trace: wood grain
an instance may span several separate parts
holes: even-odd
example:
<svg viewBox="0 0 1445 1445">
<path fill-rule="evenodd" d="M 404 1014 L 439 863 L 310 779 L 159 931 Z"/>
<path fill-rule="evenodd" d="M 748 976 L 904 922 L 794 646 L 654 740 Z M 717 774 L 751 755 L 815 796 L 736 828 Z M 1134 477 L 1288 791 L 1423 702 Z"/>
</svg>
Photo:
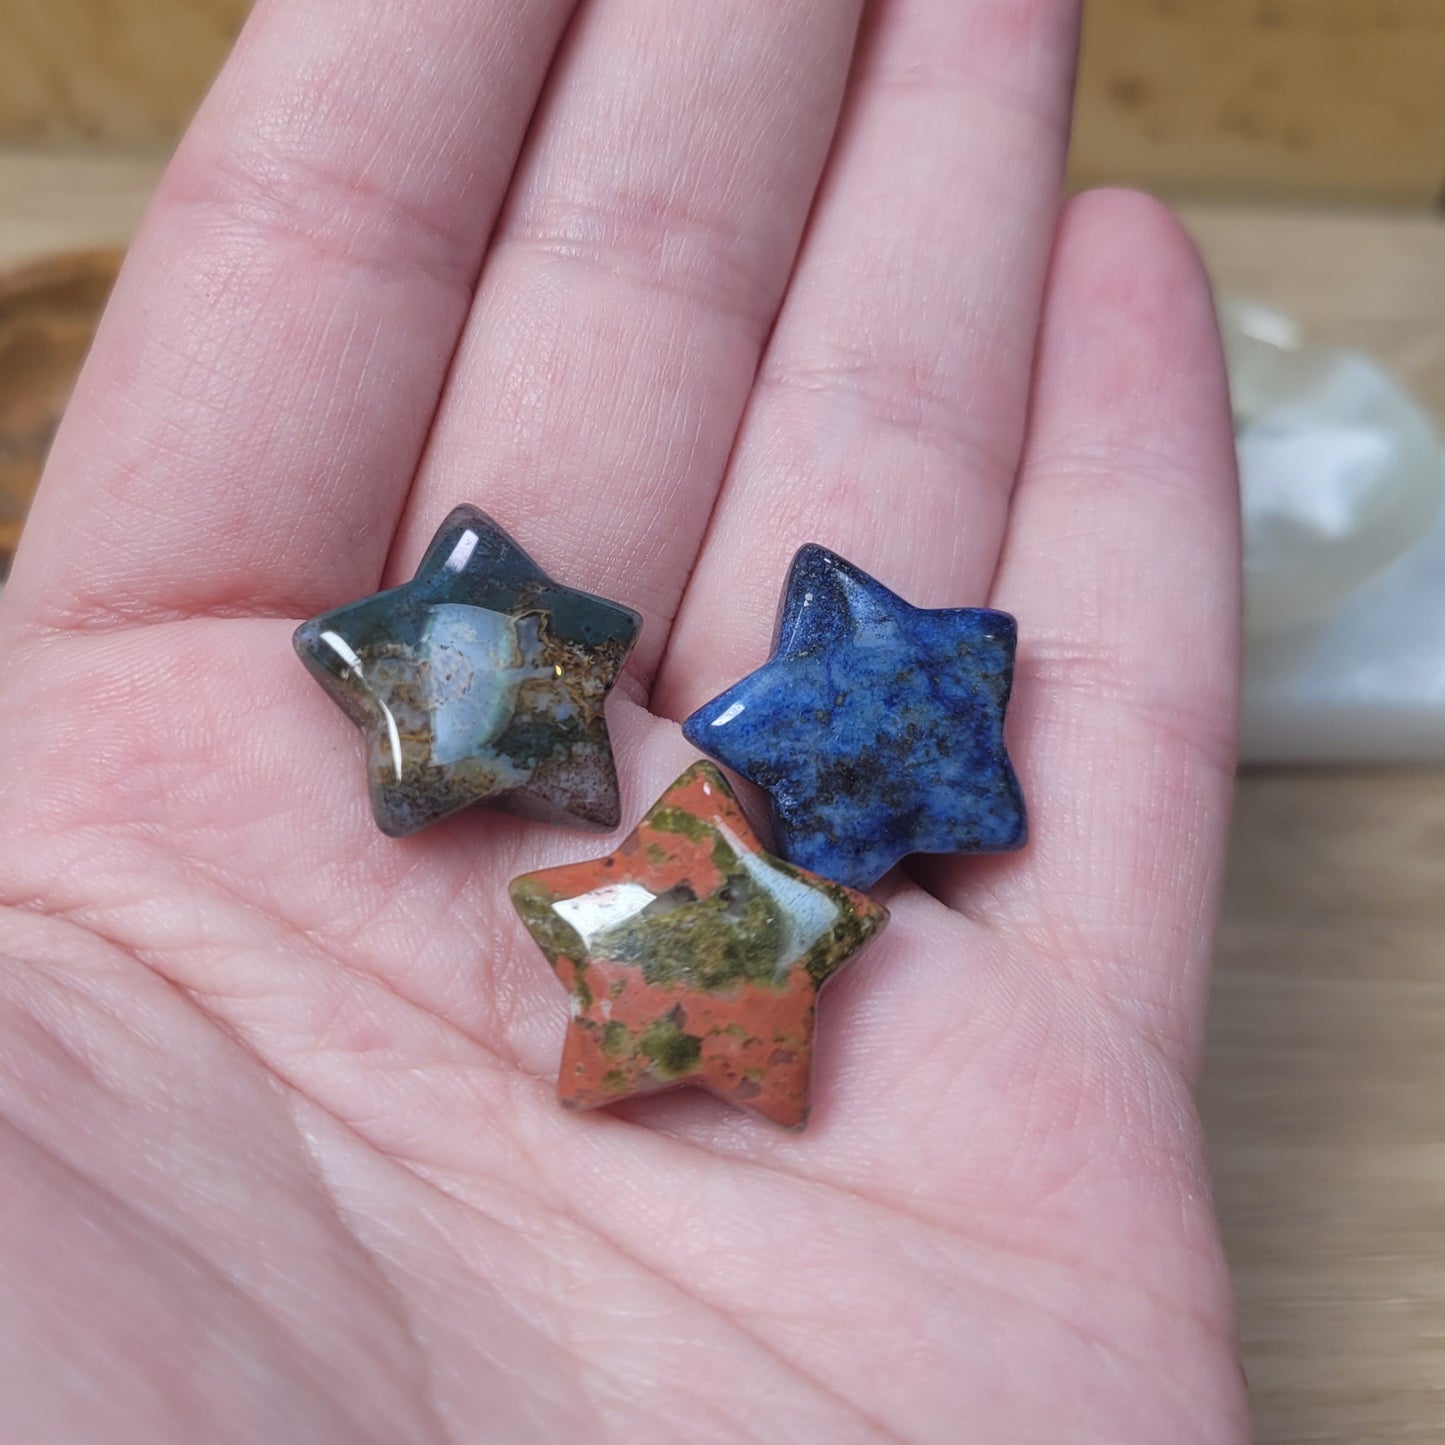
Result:
<svg viewBox="0 0 1445 1445">
<path fill-rule="evenodd" d="M 0 576 L 7 571 L 46 456 L 121 260 L 118 249 L 63 253 L 0 273 Z"/>
<path fill-rule="evenodd" d="M 1087 7 L 1072 178 L 1078 186 L 1122 181 L 1171 194 L 1236 199 L 1379 201 L 1433 207 L 1445 196 L 1445 9 L 1440 0 L 1093 0 Z"/>
<path fill-rule="evenodd" d="M 1262 1445 L 1417 1445 L 1445 1440 L 1445 773 L 1257 772 L 1241 779 L 1211 1024 L 1203 1103 Z M 1185 215 L 1223 285 L 1289 308 L 1322 338 L 1372 346 L 1445 415 L 1445 219 L 1341 216 L 1194 207 Z M 0 156 L 0 262 L 125 238 L 159 172 L 157 161 Z"/>
<path fill-rule="evenodd" d="M 0 9 L 0 138 L 9 143 L 98 143 L 114 147 L 168 146 L 173 144 L 220 65 L 249 7 L 249 0 L 5 0 Z"/>
<path fill-rule="evenodd" d="M 1248 774 L 1241 780 L 1215 985 L 1203 1103 L 1223 1224 L 1239 1299 L 1243 1345 L 1261 1445 L 1420 1445 L 1445 1439 L 1445 881 L 1445 777 L 1430 773 L 1301 772 Z"/>
<path fill-rule="evenodd" d="M 0 150 L 0 269 L 41 259 L 66 251 L 125 245 L 136 227 L 164 166 L 160 155 L 103 156 Z"/>
<path fill-rule="evenodd" d="M 1181 196 L 1372 200 L 1432 207 L 1445 196 L 1445 8 L 1442 0 L 1094 0 L 1087 6 L 1073 170 L 1075 184 L 1129 183 Z M 0 143 L 97 144 L 111 147 L 170 146 L 205 91 L 249 7 L 249 0 L 6 0 L 0 7 Z"/>
</svg>

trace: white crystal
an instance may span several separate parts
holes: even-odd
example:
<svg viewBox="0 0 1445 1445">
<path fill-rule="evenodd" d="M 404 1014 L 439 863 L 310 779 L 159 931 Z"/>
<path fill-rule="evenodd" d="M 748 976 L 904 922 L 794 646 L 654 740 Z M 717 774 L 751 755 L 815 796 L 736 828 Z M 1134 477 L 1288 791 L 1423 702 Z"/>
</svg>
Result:
<svg viewBox="0 0 1445 1445">
<path fill-rule="evenodd" d="M 1274 635 L 1320 621 L 1399 558 L 1429 530 L 1445 489 L 1438 436 L 1421 406 L 1374 360 L 1357 352 L 1308 345 L 1292 320 L 1253 302 L 1226 301 L 1221 308 L 1237 432 L 1245 538 L 1246 622 L 1251 636 Z"/>
</svg>

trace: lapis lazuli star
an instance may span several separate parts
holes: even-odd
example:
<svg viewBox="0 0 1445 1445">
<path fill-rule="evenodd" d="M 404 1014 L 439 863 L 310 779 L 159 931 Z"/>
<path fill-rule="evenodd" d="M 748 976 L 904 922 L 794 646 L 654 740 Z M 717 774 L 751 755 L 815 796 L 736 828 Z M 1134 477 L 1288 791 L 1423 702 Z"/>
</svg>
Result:
<svg viewBox="0 0 1445 1445">
<path fill-rule="evenodd" d="M 1004 718 L 1012 680 L 1017 631 L 1013 617 L 993 609 L 917 609 L 850 563 L 817 544 L 801 548 L 791 567 L 779 617 L 775 650 L 769 661 L 693 714 L 683 726 L 688 740 L 767 792 L 780 855 L 800 866 L 853 888 L 868 887 L 908 854 L 990 853 L 1020 848 L 1027 838 L 1022 794 L 1004 744 Z"/>
<path fill-rule="evenodd" d="M 642 621 L 633 609 L 555 583 L 497 523 L 473 506 L 454 509 L 437 532 L 413 580 L 314 618 L 298 628 L 294 641 L 303 663 L 365 736 L 372 811 L 380 829 L 393 837 L 410 834 L 469 804 L 480 802 L 533 819 L 607 831 L 617 826 L 621 815 L 617 779 L 603 705 L 635 641 Z"/>
</svg>

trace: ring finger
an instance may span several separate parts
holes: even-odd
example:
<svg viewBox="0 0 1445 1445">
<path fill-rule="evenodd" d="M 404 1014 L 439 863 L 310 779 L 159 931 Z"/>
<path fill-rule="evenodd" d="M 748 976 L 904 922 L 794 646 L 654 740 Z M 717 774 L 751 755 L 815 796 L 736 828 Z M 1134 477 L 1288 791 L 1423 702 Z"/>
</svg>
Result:
<svg viewBox="0 0 1445 1445">
<path fill-rule="evenodd" d="M 891 0 L 873 10 L 862 41 L 852 94 L 799 267 L 769 347 L 704 553 L 690 583 L 654 700 L 657 711 L 680 718 L 764 659 L 779 582 L 792 551 L 807 540 L 823 541 L 923 606 L 981 604 L 988 592 L 1024 429 L 1033 352 L 1062 182 L 1077 27 L 1075 0 L 982 0 L 967 5 Z"/>
</svg>

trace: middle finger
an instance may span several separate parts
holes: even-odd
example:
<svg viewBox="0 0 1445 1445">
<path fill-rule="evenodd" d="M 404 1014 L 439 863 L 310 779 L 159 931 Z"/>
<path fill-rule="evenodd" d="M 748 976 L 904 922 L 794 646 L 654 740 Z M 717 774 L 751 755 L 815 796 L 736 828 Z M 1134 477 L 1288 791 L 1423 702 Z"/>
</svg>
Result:
<svg viewBox="0 0 1445 1445">
<path fill-rule="evenodd" d="M 652 0 L 611 0 L 585 9 L 559 60 L 495 242 L 392 561 L 397 575 L 409 572 L 447 508 L 465 499 L 485 504 L 565 581 L 637 606 L 647 620 L 633 666 L 644 679 L 656 662 L 713 503 L 760 352 L 788 275 L 835 124 L 853 45 L 858 7 L 850 0 L 698 0 L 662 5 Z"/>
</svg>

